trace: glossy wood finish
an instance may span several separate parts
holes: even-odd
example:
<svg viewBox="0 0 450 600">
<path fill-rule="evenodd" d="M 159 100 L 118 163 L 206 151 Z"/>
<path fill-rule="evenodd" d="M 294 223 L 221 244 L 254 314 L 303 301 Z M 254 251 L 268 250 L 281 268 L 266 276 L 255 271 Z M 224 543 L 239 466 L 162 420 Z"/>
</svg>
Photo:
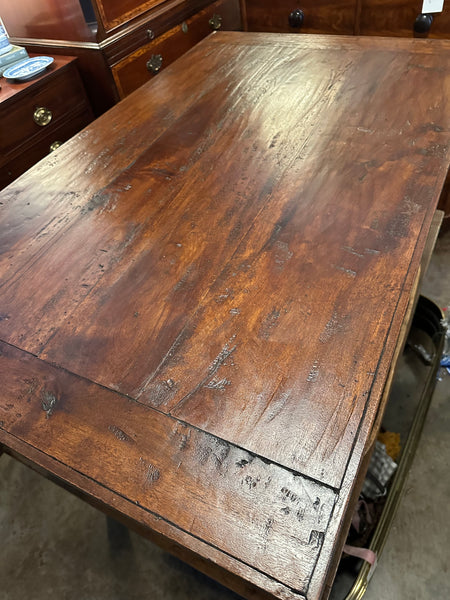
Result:
<svg viewBox="0 0 450 600">
<path fill-rule="evenodd" d="M 109 31 L 120 25 L 126 23 L 132 19 L 142 15 L 147 11 L 164 3 L 164 0 L 95 0 L 93 4 L 96 10 L 105 31 Z"/>
<path fill-rule="evenodd" d="M 143 46 L 112 67 L 112 71 L 120 97 L 124 97 L 139 87 L 144 83 L 156 75 L 148 69 L 147 64 L 151 57 L 160 56 L 162 63 L 161 69 L 157 74 L 201 40 L 213 31 L 210 21 L 215 15 L 220 17 L 220 29 L 227 30 L 237 30 L 241 28 L 241 20 L 239 0 L 218 0 L 189 19 L 184 21 L 157 38 L 152 42 Z"/>
<path fill-rule="evenodd" d="M 50 152 L 50 145 L 56 141 L 63 143 L 93 120 L 92 111 L 79 75 L 74 57 L 55 56 L 52 64 L 42 75 L 27 82 L 10 82 L 2 77 L 0 93 L 0 188 L 5 186 Z M 44 126 L 37 125 L 33 117 L 36 107 L 43 107 L 52 112 L 51 122 Z"/>
<path fill-rule="evenodd" d="M 6 451 L 54 478 L 247 597 L 318 600 L 326 594 L 342 545 L 380 412 L 380 404 L 419 273 L 420 261 L 449 162 L 450 42 L 318 36 L 219 33 L 209 37 L 70 141 L 64 151 L 42 162 L 0 195 L 1 284 L 0 441 Z"/>
<path fill-rule="evenodd" d="M 357 5 L 357 0 L 340 0 L 336 1 L 324 0 L 279 0 L 275 2 L 268 2 L 257 0 L 246 0 L 247 24 L 248 31 L 263 31 L 292 33 L 296 32 L 311 33 L 353 34 L 355 25 L 355 13 Z M 289 25 L 289 14 L 296 9 L 301 9 L 304 15 L 303 25 L 297 30 Z"/>
<path fill-rule="evenodd" d="M 66 40 L 77 41 L 95 41 L 95 32 L 89 28 L 85 21 L 79 0 L 62 1 L 58 0 L 0 0 L 0 14 L 9 35 L 18 38 Z"/>
<path fill-rule="evenodd" d="M 414 37 L 414 23 L 417 17 L 421 13 L 423 0 L 361 0 L 361 16 L 359 26 L 359 33 L 363 35 L 372 35 Z M 433 22 L 429 31 L 424 37 L 435 38 L 450 38 L 450 7 L 448 2 L 444 2 L 444 8 L 443 12 L 433 14 Z"/>
<path fill-rule="evenodd" d="M 240 0 L 231 0 L 215 2 L 211 0 L 127 0 L 118 2 L 114 0 L 92 0 L 92 11 L 96 16 L 96 20 L 88 26 L 78 0 L 67 0 L 62 10 L 58 3 L 48 0 L 33 0 L 33 8 L 29 10 L 29 0 L 16 0 L 14 6 L 7 0 L 0 0 L 0 12 L 11 40 L 18 45 L 26 46 L 29 51 L 46 54 L 70 54 L 78 57 L 81 75 L 96 117 L 102 114 L 122 97 L 146 81 L 148 77 L 143 70 L 147 61 L 141 57 L 155 46 L 162 47 L 166 56 L 164 64 L 168 64 L 187 50 L 211 31 L 207 23 L 210 13 L 219 10 L 223 13 L 222 29 L 241 29 Z M 192 29 L 186 34 L 181 35 L 181 24 L 188 21 Z"/>
</svg>

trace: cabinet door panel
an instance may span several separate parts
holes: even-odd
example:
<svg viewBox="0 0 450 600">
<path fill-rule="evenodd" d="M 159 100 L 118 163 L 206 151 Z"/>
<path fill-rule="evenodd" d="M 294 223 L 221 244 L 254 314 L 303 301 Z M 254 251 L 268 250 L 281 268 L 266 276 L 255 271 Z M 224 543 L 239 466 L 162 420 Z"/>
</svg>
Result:
<svg viewBox="0 0 450 600">
<path fill-rule="evenodd" d="M 339 0 L 335 1 L 325 0 L 280 0 L 276 3 L 262 2 L 258 0 L 247 0 L 247 21 L 249 31 L 296 32 L 343 34 L 353 35 L 357 0 Z M 297 9 L 303 12 L 303 22 L 300 28 L 289 26 L 289 15 Z"/>
<path fill-rule="evenodd" d="M 433 20 L 428 31 L 421 34 L 415 33 L 414 28 L 415 20 L 421 13 L 423 0 L 362 0 L 359 33 L 363 35 L 374 35 L 408 37 L 416 36 L 421 37 L 450 38 L 450 3 L 445 1 L 443 13 L 433 13 Z"/>
<path fill-rule="evenodd" d="M 159 66 L 158 72 L 186 52 L 202 39 L 213 31 L 215 27 L 225 30 L 236 30 L 241 28 L 241 21 L 239 0 L 219 0 L 189 19 L 176 26 L 128 56 L 112 67 L 113 74 L 120 97 L 124 97 L 155 76 L 157 72 L 151 72 L 148 65 L 149 61 L 156 60 L 155 64 Z"/>
<path fill-rule="evenodd" d="M 142 14 L 148 10 L 162 4 L 164 0 L 149 0 L 145 1 L 129 0 L 96 0 L 95 3 L 98 15 L 106 32 Z"/>
</svg>

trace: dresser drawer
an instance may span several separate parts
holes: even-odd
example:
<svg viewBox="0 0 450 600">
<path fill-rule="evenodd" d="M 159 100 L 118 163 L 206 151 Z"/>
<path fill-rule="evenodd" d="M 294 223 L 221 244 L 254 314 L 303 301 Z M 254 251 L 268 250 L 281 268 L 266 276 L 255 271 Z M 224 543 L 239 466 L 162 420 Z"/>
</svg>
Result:
<svg viewBox="0 0 450 600">
<path fill-rule="evenodd" d="M 42 136 L 56 128 L 65 120 L 70 120 L 71 114 L 80 111 L 87 103 L 85 92 L 74 63 L 70 63 L 66 68 L 50 73 L 44 78 L 37 82 L 24 93 L 18 93 L 11 102 L 5 102 L 0 105 L 0 155 L 3 159 L 11 152 L 24 144 L 32 143 L 34 138 Z"/>
<path fill-rule="evenodd" d="M 41 135 L 34 139 L 34 143 L 20 147 L 11 153 L 6 160 L 6 162 L 0 166 L 0 189 L 9 184 L 40 160 L 46 156 L 54 149 L 68 140 L 92 121 L 92 115 L 90 109 L 85 109 L 80 113 L 74 114 L 70 120 L 48 130 Z"/>
<path fill-rule="evenodd" d="M 241 28 L 241 21 L 239 0 L 219 0 L 198 13 L 189 19 L 179 24 L 128 56 L 112 67 L 113 74 L 119 94 L 123 98 L 139 87 L 213 31 L 217 29 L 230 30 L 236 30 Z"/>
<path fill-rule="evenodd" d="M 425 16 L 421 16 L 423 0 L 363 0 L 361 4 L 361 12 L 359 33 L 363 35 L 376 35 L 410 37 L 414 36 L 436 38 L 450 38 L 450 4 L 445 1 L 443 12 L 432 14 L 432 19 L 427 21 Z"/>
<path fill-rule="evenodd" d="M 354 29 L 356 6 L 356 0 L 337 0 L 333 1 L 327 0 L 280 0 L 270 3 L 257 0 L 246 0 L 248 31 L 287 32 L 293 33 L 297 32 L 343 34 L 353 34 Z"/>
</svg>

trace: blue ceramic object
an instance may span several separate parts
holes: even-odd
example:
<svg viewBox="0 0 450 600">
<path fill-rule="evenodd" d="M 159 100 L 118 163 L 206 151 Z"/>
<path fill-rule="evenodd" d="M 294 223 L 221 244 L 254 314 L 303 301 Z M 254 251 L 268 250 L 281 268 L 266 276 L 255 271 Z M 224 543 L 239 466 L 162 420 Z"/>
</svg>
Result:
<svg viewBox="0 0 450 600">
<path fill-rule="evenodd" d="M 52 57 L 44 56 L 40 56 L 27 59 L 21 62 L 16 64 L 4 71 L 3 76 L 7 79 L 12 79 L 20 81 L 25 81 L 43 72 L 54 60 Z"/>
<path fill-rule="evenodd" d="M 2 55 L 12 49 L 12 46 L 9 41 L 3 26 L 0 25 L 0 55 Z"/>
</svg>

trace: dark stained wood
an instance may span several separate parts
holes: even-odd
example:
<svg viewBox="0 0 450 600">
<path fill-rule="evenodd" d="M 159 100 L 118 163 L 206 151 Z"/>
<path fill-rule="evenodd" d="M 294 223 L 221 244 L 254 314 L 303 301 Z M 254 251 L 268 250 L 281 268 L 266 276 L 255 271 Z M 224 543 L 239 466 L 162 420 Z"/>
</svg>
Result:
<svg viewBox="0 0 450 600">
<path fill-rule="evenodd" d="M 1 345 L 2 368 L 10 371 L 9 384 L 2 392 L 3 405 L 0 409 L 1 424 L 14 436 L 82 473 L 86 464 L 97 465 L 90 475 L 98 483 L 153 514 L 164 515 L 164 520 L 233 556 L 296 589 L 305 590 L 309 576 L 320 550 L 323 526 L 328 521 L 335 502 L 335 492 L 277 465 L 271 464 L 231 444 L 139 404 L 134 401 L 64 372 L 6 345 Z M 283 547 L 283 560 L 266 565 L 266 550 L 273 544 Z M 53 434 L 56 430 L 65 443 L 60 445 Z M 247 544 L 242 548 L 242 533 L 246 530 Z M 27 406 L 26 415 L 20 413 L 24 402 Z"/>
<path fill-rule="evenodd" d="M 279 0 L 275 2 L 269 2 L 257 0 L 245 0 L 248 31 L 258 31 L 296 33 L 294 32 L 312 33 L 353 34 L 355 25 L 356 0 L 305 0 L 301 1 L 291 0 Z M 303 26 L 299 29 L 295 29 L 289 25 L 289 14 L 296 9 L 302 9 L 304 16 Z"/>
<path fill-rule="evenodd" d="M 79 41 L 95 41 L 95 33 L 87 26 L 79 0 L 68 1 L 52 0 L 18 0 L 13 2 L 9 0 L 0 0 L 0 12 L 2 20 L 10 36 L 16 37 Z"/>
<path fill-rule="evenodd" d="M 449 164 L 450 41 L 220 33 L 210 36 L 66 144 L 66 151 L 44 160 L 0 195 L 0 340 L 0 443 L 13 455 L 60 480 L 97 505 L 130 523 L 247 597 L 319 600 L 331 581 L 383 404 L 382 399 L 420 269 L 420 261 Z"/>
<path fill-rule="evenodd" d="M 13 83 L 3 79 L 2 83 L 0 108 L 2 112 L 2 126 L 0 130 L 0 155 L 5 156 L 21 143 L 30 141 L 33 137 L 41 135 L 45 130 L 58 124 L 65 120 L 70 113 L 77 112 L 86 105 L 86 94 L 76 69 L 69 63 L 74 63 L 75 58 L 57 57 L 55 61 L 47 72 L 38 80 L 25 83 Z M 33 115 L 36 107 L 44 107 L 52 111 L 52 119 L 48 126 L 40 126 L 34 122 Z M 61 76 L 65 68 L 68 77 Z M 28 87 L 33 86 L 31 93 L 27 93 Z"/>
<path fill-rule="evenodd" d="M 414 32 L 414 23 L 417 16 L 421 13 L 423 1 L 411 0 L 361 0 L 362 5 L 360 23 L 360 33 L 363 35 L 374 35 L 391 36 L 412 37 L 416 35 Z M 433 14 L 433 22 L 429 32 L 423 37 L 436 38 L 450 38 L 450 8 L 447 2 L 445 2 L 443 12 Z"/>
<path fill-rule="evenodd" d="M 212 32 L 209 21 L 215 15 L 221 16 L 221 30 L 239 30 L 241 26 L 240 6 L 238 0 L 218 0 L 188 19 L 156 38 L 153 42 L 145 44 L 112 67 L 112 71 L 120 97 L 124 97 L 155 76 L 167 66 Z M 147 67 L 147 63 L 153 55 L 160 55 L 162 59 L 162 65 L 160 71 L 155 74 L 149 71 Z"/>
<path fill-rule="evenodd" d="M 18 0 L 13 4 L 7 0 L 0 0 L 0 13 L 12 42 L 26 47 L 30 52 L 78 56 L 80 72 L 96 117 L 102 114 L 121 98 L 124 89 L 131 91 L 149 79 L 145 69 L 146 58 L 141 66 L 136 58 L 148 50 L 149 40 L 155 40 L 154 44 L 164 46 L 165 64 L 170 63 L 211 31 L 207 20 L 215 10 L 223 17 L 222 29 L 241 29 L 239 0 L 231 0 L 215 2 L 211 0 L 125 0 L 90 0 L 98 23 L 88 25 L 81 9 L 79 0 L 66 0 L 63 7 L 51 0 Z M 181 33 L 181 23 L 189 19 L 195 28 L 186 35 L 174 35 L 175 30 Z M 112 74 L 114 69 L 118 86 Z"/>
<path fill-rule="evenodd" d="M 69 54 L 77 57 L 78 61 L 78 68 L 87 94 L 95 116 L 99 116 L 105 112 L 119 100 L 119 96 L 114 81 L 113 77 L 104 52 L 99 48 L 88 48 L 62 44 L 58 45 L 47 45 L 41 40 L 27 40 L 18 42 L 26 46 L 30 54 L 34 54 L 45 55 L 49 54 L 56 55 L 64 55 Z"/>
<path fill-rule="evenodd" d="M 92 111 L 79 75 L 75 57 L 55 56 L 54 61 L 42 75 L 27 82 L 18 82 L 2 79 L 0 94 L 0 188 L 6 186 L 34 164 L 49 153 L 51 144 L 55 142 L 63 143 L 93 120 Z M 51 111 L 52 119 L 47 125 L 41 126 L 35 123 L 33 116 L 37 107 L 44 107 Z"/>
</svg>

